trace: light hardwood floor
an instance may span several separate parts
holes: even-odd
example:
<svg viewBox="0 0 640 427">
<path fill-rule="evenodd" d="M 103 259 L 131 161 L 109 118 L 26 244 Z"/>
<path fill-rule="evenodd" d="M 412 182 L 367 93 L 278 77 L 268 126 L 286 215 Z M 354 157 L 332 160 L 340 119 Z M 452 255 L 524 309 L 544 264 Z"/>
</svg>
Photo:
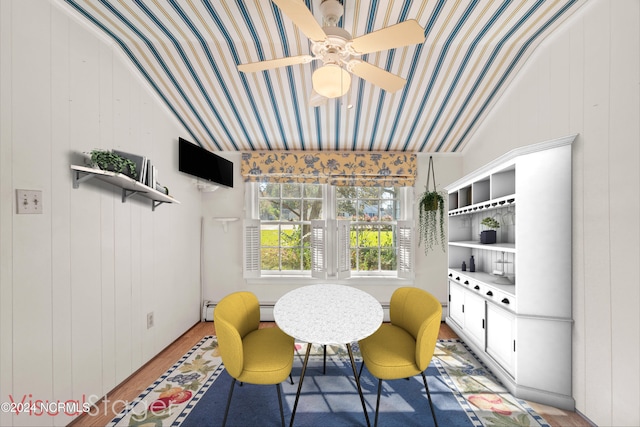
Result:
<svg viewBox="0 0 640 427">
<path fill-rule="evenodd" d="M 203 337 L 209 335 L 215 335 L 215 327 L 213 322 L 202 322 L 195 325 L 154 358 L 105 396 L 90 414 L 83 414 L 70 423 L 69 426 L 105 426 L 123 407 L 125 402 L 131 402 L 148 386 L 158 378 L 190 349 Z M 563 410 L 535 403 L 529 402 L 532 407 L 550 423 L 552 427 L 589 427 L 592 425 L 577 413 Z M 439 339 L 455 339 L 459 337 L 443 322 L 439 334 Z M 274 322 L 263 322 L 260 327 L 272 327 Z"/>
</svg>

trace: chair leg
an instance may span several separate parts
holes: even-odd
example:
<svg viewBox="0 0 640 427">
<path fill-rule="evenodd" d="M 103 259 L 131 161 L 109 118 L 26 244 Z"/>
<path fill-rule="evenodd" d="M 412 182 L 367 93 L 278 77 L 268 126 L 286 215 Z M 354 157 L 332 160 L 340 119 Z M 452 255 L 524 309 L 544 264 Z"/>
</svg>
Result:
<svg viewBox="0 0 640 427">
<path fill-rule="evenodd" d="M 236 380 L 237 379 L 233 378 L 232 381 L 229 393 L 224 417 L 222 425 L 224 427 L 226 424 L 226 422 L 230 406 L 230 404 Z"/>
<path fill-rule="evenodd" d="M 284 414 L 283 410 L 283 406 L 281 394 L 281 385 L 280 383 L 276 384 L 276 385 L 278 396 L 280 413 L 281 417 L 281 423 L 282 427 L 285 427 Z"/>
<path fill-rule="evenodd" d="M 382 384 L 382 380 L 380 379 L 379 378 L 378 387 L 377 397 L 376 406 L 376 410 L 375 414 L 374 427 L 377 427 L 378 416 L 380 400 Z"/>
<path fill-rule="evenodd" d="M 434 419 L 435 427 L 438 427 L 437 419 L 436 418 L 435 411 L 433 406 L 432 401 L 427 383 L 427 380 L 425 375 L 423 371 L 421 374 L 422 374 L 423 380 L 428 398 L 429 403 L 433 418 Z"/>
<path fill-rule="evenodd" d="M 289 376 L 291 385 L 293 385 L 294 384 L 291 373 Z"/>
</svg>

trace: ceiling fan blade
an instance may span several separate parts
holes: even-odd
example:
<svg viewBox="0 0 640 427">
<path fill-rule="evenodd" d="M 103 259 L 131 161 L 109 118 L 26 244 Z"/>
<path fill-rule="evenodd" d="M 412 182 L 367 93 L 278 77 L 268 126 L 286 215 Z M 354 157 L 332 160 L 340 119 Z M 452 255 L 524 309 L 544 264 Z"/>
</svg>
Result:
<svg viewBox="0 0 640 427">
<path fill-rule="evenodd" d="M 303 64 L 311 62 L 314 58 L 312 55 L 301 55 L 299 56 L 287 57 L 250 63 L 238 65 L 238 70 L 245 73 L 256 72 L 285 66 Z"/>
<path fill-rule="evenodd" d="M 326 34 L 311 12 L 307 7 L 302 0 L 272 0 L 291 21 L 305 34 L 307 38 L 313 41 L 319 42 L 326 39 Z"/>
<path fill-rule="evenodd" d="M 403 87 L 406 83 L 405 79 L 389 72 L 383 69 L 366 62 L 358 60 L 351 60 L 348 65 L 348 70 L 357 76 L 375 85 L 380 87 L 386 91 L 392 93 L 397 91 Z"/>
<path fill-rule="evenodd" d="M 385 50 L 424 42 L 425 38 L 423 29 L 416 20 L 408 20 L 367 34 L 353 39 L 350 44 L 352 49 L 358 53 L 363 54 Z"/>
</svg>

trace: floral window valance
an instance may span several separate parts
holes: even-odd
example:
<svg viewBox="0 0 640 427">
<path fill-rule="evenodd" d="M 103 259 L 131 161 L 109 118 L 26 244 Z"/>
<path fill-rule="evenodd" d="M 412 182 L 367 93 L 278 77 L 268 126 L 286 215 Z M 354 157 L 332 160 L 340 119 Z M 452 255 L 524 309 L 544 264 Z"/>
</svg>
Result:
<svg viewBox="0 0 640 427">
<path fill-rule="evenodd" d="M 417 169 L 416 154 L 385 152 L 341 152 L 337 151 L 317 152 L 288 152 L 266 151 L 264 152 L 245 152 L 242 156 L 241 171 L 245 182 L 315 183 L 326 183 L 334 185 L 353 186 L 414 186 Z"/>
</svg>

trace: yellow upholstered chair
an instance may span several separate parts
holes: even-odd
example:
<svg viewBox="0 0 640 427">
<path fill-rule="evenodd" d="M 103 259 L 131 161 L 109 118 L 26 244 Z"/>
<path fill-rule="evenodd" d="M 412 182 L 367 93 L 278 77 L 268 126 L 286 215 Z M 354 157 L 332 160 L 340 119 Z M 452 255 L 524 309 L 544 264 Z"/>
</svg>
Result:
<svg viewBox="0 0 640 427">
<path fill-rule="evenodd" d="M 226 422 L 234 387 L 236 382 L 256 384 L 276 384 L 280 408 L 281 422 L 284 427 L 284 418 L 280 383 L 290 376 L 293 364 L 294 346 L 294 339 L 286 334 L 277 327 L 259 329 L 260 317 L 259 303 L 255 295 L 250 292 L 235 292 L 224 297 L 216 306 L 214 310 L 214 324 L 218 341 L 218 347 L 224 366 L 229 374 L 233 379 L 229 394 L 223 422 L 223 427 Z"/>
<path fill-rule="evenodd" d="M 395 290 L 390 300 L 390 323 L 383 323 L 374 334 L 360 341 L 359 345 L 363 361 L 370 373 L 378 379 L 378 388 L 375 419 L 375 425 L 377 425 L 381 389 L 383 380 L 401 379 L 412 377 L 418 374 L 422 374 L 423 381 L 434 421 L 437 427 L 437 422 L 426 378 L 424 373 L 431 361 L 437 340 L 441 321 L 442 307 L 439 301 L 431 294 L 421 289 L 412 287 L 403 287 Z"/>
</svg>

